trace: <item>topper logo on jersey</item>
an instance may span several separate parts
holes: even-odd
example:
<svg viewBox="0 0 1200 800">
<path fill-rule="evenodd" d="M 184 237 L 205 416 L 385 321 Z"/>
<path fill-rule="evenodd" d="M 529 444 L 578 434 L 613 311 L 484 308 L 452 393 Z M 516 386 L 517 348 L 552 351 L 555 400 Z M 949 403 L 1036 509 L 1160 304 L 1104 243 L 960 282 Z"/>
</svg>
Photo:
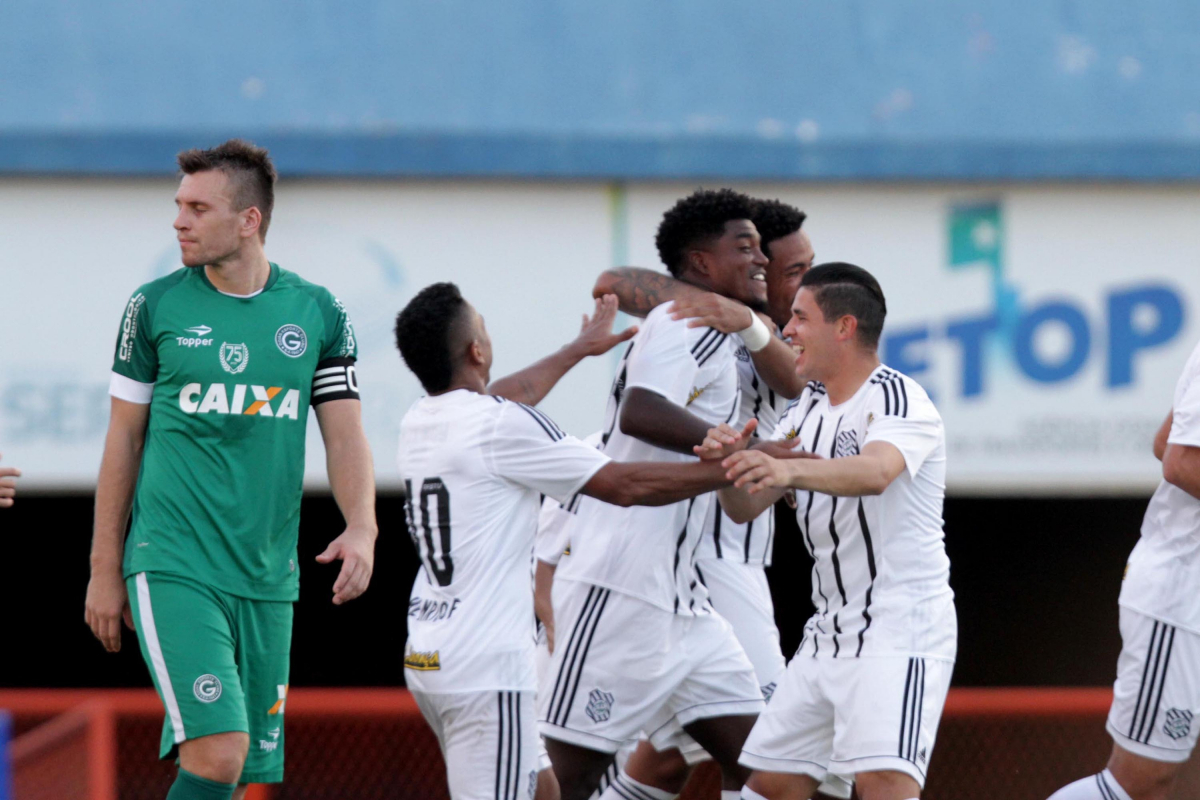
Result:
<svg viewBox="0 0 1200 800">
<path fill-rule="evenodd" d="M 225 415 L 231 414 L 283 418 L 297 420 L 300 394 L 298 389 L 288 389 L 285 393 L 282 387 L 267 387 L 255 385 L 234 384 L 230 393 L 225 384 L 218 383 L 212 384 L 205 390 L 200 383 L 190 383 L 182 387 L 179 398 L 179 406 L 186 414 L 200 414 L 215 413 Z M 270 403 L 283 392 L 282 398 L 274 409 Z M 253 399 L 247 406 L 247 389 Z"/>
<path fill-rule="evenodd" d="M 184 332 L 194 335 L 189 337 L 184 336 L 176 337 L 176 341 L 179 346 L 191 348 L 200 347 L 204 347 L 213 345 L 215 340 L 210 338 L 203 338 L 213 331 L 209 326 L 203 325 L 199 325 L 184 329 Z"/>
<path fill-rule="evenodd" d="M 122 332 L 118 352 L 118 359 L 127 362 L 131 361 L 133 350 L 133 343 L 136 338 L 138 323 L 138 315 L 145 301 L 145 296 L 139 292 L 130 299 L 122 324 Z"/>
<path fill-rule="evenodd" d="M 280 351 L 289 357 L 296 358 L 304 354 L 307 346 L 307 340 L 305 332 L 299 326 L 292 324 L 285 324 L 279 328 L 275 336 L 275 342 Z"/>
<path fill-rule="evenodd" d="M 238 374 L 244 371 L 248 363 L 249 356 L 248 348 L 244 343 L 234 344 L 222 342 L 219 352 L 219 360 L 223 369 L 232 374 Z"/>
</svg>

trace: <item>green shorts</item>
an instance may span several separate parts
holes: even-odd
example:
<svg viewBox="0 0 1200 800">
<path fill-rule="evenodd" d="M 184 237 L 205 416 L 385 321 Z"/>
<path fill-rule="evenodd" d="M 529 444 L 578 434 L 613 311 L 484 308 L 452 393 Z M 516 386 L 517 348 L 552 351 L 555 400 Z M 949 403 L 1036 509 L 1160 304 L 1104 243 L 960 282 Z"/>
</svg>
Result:
<svg viewBox="0 0 1200 800">
<path fill-rule="evenodd" d="M 141 650 L 166 711 L 159 757 L 172 758 L 183 741 L 217 733 L 237 731 L 249 733 L 250 747 L 239 783 L 279 783 L 284 777 L 284 709 L 287 691 L 293 608 L 291 602 L 253 600 L 234 596 L 181 576 L 144 572 L 128 577 L 126 583 Z"/>
</svg>

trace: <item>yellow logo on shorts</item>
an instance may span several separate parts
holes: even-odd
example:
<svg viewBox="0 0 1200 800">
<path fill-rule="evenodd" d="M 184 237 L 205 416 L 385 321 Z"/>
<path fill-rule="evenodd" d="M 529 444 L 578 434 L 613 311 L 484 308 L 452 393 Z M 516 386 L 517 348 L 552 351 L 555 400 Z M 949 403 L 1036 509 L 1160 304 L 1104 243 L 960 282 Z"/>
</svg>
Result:
<svg viewBox="0 0 1200 800">
<path fill-rule="evenodd" d="M 413 651 L 407 654 L 404 659 L 404 667 L 410 669 L 421 671 L 435 671 L 440 670 L 440 651 L 434 651 L 430 653 Z"/>
</svg>

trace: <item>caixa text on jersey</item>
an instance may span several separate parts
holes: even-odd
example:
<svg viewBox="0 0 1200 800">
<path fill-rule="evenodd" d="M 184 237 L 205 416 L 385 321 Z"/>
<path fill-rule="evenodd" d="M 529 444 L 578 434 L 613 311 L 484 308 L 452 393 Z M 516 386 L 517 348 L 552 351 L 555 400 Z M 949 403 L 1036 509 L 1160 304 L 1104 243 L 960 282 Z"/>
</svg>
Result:
<svg viewBox="0 0 1200 800">
<path fill-rule="evenodd" d="M 205 389 L 200 383 L 189 383 L 182 387 L 179 396 L 179 406 L 186 414 L 202 414 L 213 413 L 227 415 L 254 415 L 297 420 L 300 397 L 299 390 L 253 385 L 235 384 L 230 387 L 222 383 L 213 383 Z"/>
</svg>

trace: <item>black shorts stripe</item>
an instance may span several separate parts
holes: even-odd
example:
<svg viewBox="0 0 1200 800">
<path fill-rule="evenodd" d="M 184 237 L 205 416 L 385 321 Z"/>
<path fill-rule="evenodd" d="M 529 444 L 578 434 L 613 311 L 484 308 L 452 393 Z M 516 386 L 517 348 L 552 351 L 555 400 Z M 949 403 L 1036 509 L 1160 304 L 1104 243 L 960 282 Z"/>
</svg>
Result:
<svg viewBox="0 0 1200 800">
<path fill-rule="evenodd" d="M 915 659 L 909 657 L 905 688 L 902 701 L 902 713 L 899 734 L 897 755 L 903 759 L 906 755 L 906 750 L 910 702 L 910 695 L 915 693 L 914 685 Z"/>
<path fill-rule="evenodd" d="M 924 694 L 926 669 L 924 659 L 917 659 L 917 665 L 919 678 L 917 699 L 915 705 L 915 724 L 911 733 L 912 742 L 909 760 L 915 764 L 920 742 L 920 735 L 923 718 L 923 698 Z"/>
<path fill-rule="evenodd" d="M 1156 622 L 1157 634 L 1157 645 L 1152 641 L 1154 656 L 1153 663 L 1150 668 L 1150 681 L 1147 685 L 1144 701 L 1140 709 L 1140 719 L 1136 733 L 1132 738 L 1140 742 L 1144 734 L 1148 734 L 1147 727 L 1152 728 L 1152 721 L 1149 714 L 1150 709 L 1155 693 L 1161 681 L 1161 666 L 1163 666 L 1163 653 L 1169 627 L 1164 623 Z"/>
<path fill-rule="evenodd" d="M 590 641 L 589 635 L 595 622 L 598 621 L 598 611 L 607 595 L 607 591 L 594 586 L 595 594 L 591 599 L 591 606 L 581 612 L 582 625 L 578 639 L 574 643 L 573 652 L 563 654 L 566 673 L 561 694 L 557 698 L 557 708 L 549 719 L 553 724 L 565 725 L 570 709 L 568 698 L 572 696 L 572 687 L 577 685 L 579 672 L 581 672 L 586 654 L 586 646 Z"/>
<path fill-rule="evenodd" d="M 719 500 L 717 500 L 717 505 L 715 509 L 712 534 L 715 551 L 715 556 L 722 559 L 721 533 L 723 512 L 719 504 Z"/>
<path fill-rule="evenodd" d="M 618 773 L 613 783 L 621 792 L 623 797 L 628 797 L 634 800 L 656 800 L 654 797 L 644 790 L 637 786 L 633 785 L 627 776 Z"/>
<path fill-rule="evenodd" d="M 1152 657 L 1156 640 L 1158 636 L 1160 623 L 1154 620 L 1152 633 L 1144 662 L 1143 672 L 1139 686 L 1138 696 L 1135 705 L 1128 734 L 1128 738 L 1135 739 L 1134 733 L 1140 714 Z"/>
<path fill-rule="evenodd" d="M 1166 650 L 1159 673 L 1158 687 L 1152 710 L 1146 719 L 1148 723 L 1142 743 L 1148 744 L 1155 727 L 1168 672 L 1175 634 L 1175 627 L 1164 624 L 1164 628 L 1168 631 L 1164 636 L 1167 642 Z"/>
<path fill-rule="evenodd" d="M 555 699 L 559 697 L 560 690 L 565 684 L 568 667 L 568 659 L 573 650 L 577 648 L 580 632 L 583 626 L 584 619 L 588 610 L 594 602 L 596 594 L 601 590 L 597 587 L 592 586 L 572 629 L 571 634 L 565 646 L 563 661 L 560 666 L 552 693 L 547 715 L 552 721 L 555 715 Z"/>
<path fill-rule="evenodd" d="M 560 725 L 565 728 L 570 709 L 573 705 L 577 694 L 587 656 L 597 628 L 608 599 L 612 593 L 608 590 L 603 590 L 592 621 L 589 627 L 588 635 L 581 652 L 578 667 L 575 672 L 572 687 L 564 711 Z"/>
</svg>

